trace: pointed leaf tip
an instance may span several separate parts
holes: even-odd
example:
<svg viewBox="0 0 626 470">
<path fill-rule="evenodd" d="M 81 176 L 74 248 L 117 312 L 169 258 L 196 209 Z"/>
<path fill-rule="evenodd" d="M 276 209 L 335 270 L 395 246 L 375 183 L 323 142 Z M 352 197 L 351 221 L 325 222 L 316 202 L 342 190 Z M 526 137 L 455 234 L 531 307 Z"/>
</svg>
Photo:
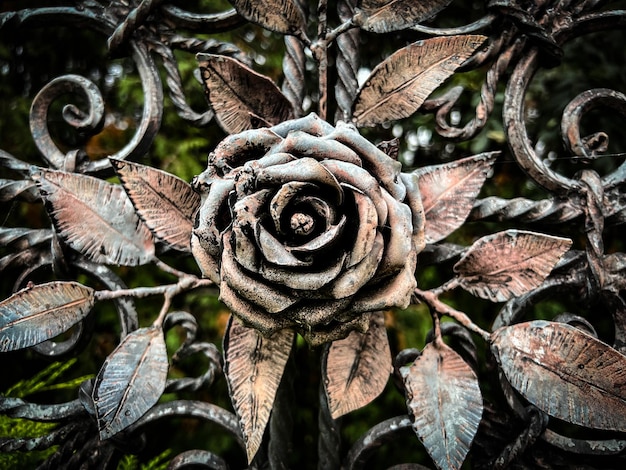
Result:
<svg viewBox="0 0 626 470">
<path fill-rule="evenodd" d="M 216 116 L 218 123 L 227 132 L 233 134 L 250 129 L 274 125 L 292 118 L 293 114 L 290 102 L 282 93 L 270 78 L 259 74 L 236 60 L 225 56 L 206 54 L 198 54 L 199 65 L 207 99 Z"/>
<path fill-rule="evenodd" d="M 177 250 L 188 252 L 191 250 L 190 243 L 193 226 L 193 218 L 200 203 L 200 197 L 188 183 L 173 175 L 161 170 L 137 163 L 118 160 L 110 158 L 110 162 L 121 180 L 124 188 L 138 214 L 155 236 Z"/>
<path fill-rule="evenodd" d="M 421 168 L 414 172 L 418 177 L 419 191 L 421 196 L 426 221 L 425 232 L 426 243 L 434 243 L 443 239 L 462 225 L 468 216 L 479 193 L 499 152 L 490 152 L 439 165 L 435 165 Z"/>
<path fill-rule="evenodd" d="M 407 405 L 413 420 L 413 429 L 439 469 L 446 470 L 460 469 L 468 453 L 481 421 L 483 406 L 481 393 L 476 375 L 469 365 L 453 350 L 443 343 L 437 345 L 429 343 L 412 365 L 400 368 L 407 394 Z"/>
<path fill-rule="evenodd" d="M 246 19 L 261 26 L 266 29 L 283 34 L 298 35 L 302 34 L 306 27 L 306 21 L 303 13 L 297 2 L 293 0 L 283 0 L 279 3 L 269 0 L 229 0 L 239 14 Z"/>
<path fill-rule="evenodd" d="M 75 173 L 41 169 L 33 177 L 37 182 L 56 230 L 65 243 L 75 250 L 98 263 L 131 266 L 145 264 L 153 260 L 155 249 L 152 235 L 135 211 L 130 200 L 121 186 L 93 177 Z"/>
<path fill-rule="evenodd" d="M 492 334 L 492 351 L 511 386 L 535 406 L 549 415 L 574 424 L 596 429 L 626 432 L 626 357 L 610 346 L 579 329 L 569 324 L 537 320 L 502 328 Z"/>
<path fill-rule="evenodd" d="M 87 316 L 94 304 L 94 290 L 75 282 L 64 282 L 58 281 L 26 288 L 21 290 L 0 303 L 0 353 L 30 347 L 50 339 L 66 331 Z"/>
<path fill-rule="evenodd" d="M 453 268 L 458 273 L 461 286 L 476 296 L 498 302 L 506 301 L 515 296 L 519 296 L 539 286 L 550 273 L 563 254 L 568 250 L 572 243 L 570 239 L 531 232 L 514 230 L 508 230 L 483 237 L 474 243 Z"/>
<path fill-rule="evenodd" d="M 389 344 L 384 324 L 384 315 L 381 311 L 372 315 L 368 331 L 364 333 L 353 331 L 344 339 L 335 341 L 330 344 L 324 362 L 324 383 L 332 418 L 336 419 L 350 412 L 367 405 L 382 393 L 393 369 Z"/>
<path fill-rule="evenodd" d="M 104 441 L 130 426 L 138 420 L 157 403 L 165 388 L 169 365 L 163 332 L 161 328 L 155 326 L 136 330 L 126 336 L 118 346 L 109 356 L 104 363 L 95 380 L 92 396 L 95 408 L 100 437 Z"/>
<path fill-rule="evenodd" d="M 408 117 L 418 110 L 429 95 L 436 89 L 483 44 L 486 37 L 478 35 L 463 35 L 459 36 L 439 37 L 416 42 L 397 51 L 381 63 L 377 65 L 359 91 L 353 105 L 353 121 L 359 127 L 369 127 Z"/>
<path fill-rule="evenodd" d="M 355 18 L 355 22 L 363 29 L 369 31 L 377 33 L 384 33 L 401 30 L 413 26 L 434 16 L 449 4 L 453 0 L 431 0 L 426 2 L 422 1 L 408 0 L 382 1 L 378 0 L 362 0 L 359 4 Z"/>
<path fill-rule="evenodd" d="M 224 340 L 225 372 L 232 402 L 240 421 L 247 451 L 248 462 L 251 462 L 261 446 L 263 435 L 273 407 L 276 393 L 281 381 L 285 366 L 290 355 L 295 333 L 290 329 L 281 330 L 266 338 L 254 329 L 246 327 L 236 317 L 231 317 Z"/>
</svg>

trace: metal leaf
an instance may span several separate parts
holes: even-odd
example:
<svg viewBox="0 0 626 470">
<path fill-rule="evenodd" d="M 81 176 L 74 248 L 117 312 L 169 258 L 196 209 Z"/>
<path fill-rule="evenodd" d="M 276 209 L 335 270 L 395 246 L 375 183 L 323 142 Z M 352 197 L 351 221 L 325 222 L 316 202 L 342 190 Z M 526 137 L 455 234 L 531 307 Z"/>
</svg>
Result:
<svg viewBox="0 0 626 470">
<path fill-rule="evenodd" d="M 160 398 L 165 388 L 168 369 L 168 359 L 162 328 L 153 326 L 136 330 L 127 335 L 106 360 L 96 378 L 92 396 L 95 407 L 100 439 L 107 439 L 131 425 L 144 415 Z"/>
<path fill-rule="evenodd" d="M 382 312 L 377 312 L 371 316 L 369 328 L 365 334 L 354 330 L 344 339 L 335 341 L 330 344 L 324 363 L 324 383 L 332 418 L 335 419 L 368 404 L 383 392 L 393 368 L 391 362 L 391 355 Z"/>
<path fill-rule="evenodd" d="M 355 23 L 365 30 L 377 33 L 383 33 L 405 29 L 434 16 L 444 8 L 451 3 L 452 0 L 434 0 L 417 2 L 414 0 L 361 0 L 355 19 Z"/>
<path fill-rule="evenodd" d="M 216 115 L 219 124 L 227 132 L 233 134 L 249 129 L 273 125 L 292 118 L 291 104 L 274 83 L 269 78 L 259 74 L 237 61 L 228 57 L 208 54 L 198 54 L 198 59 L 207 98 Z M 277 11 L 281 9 L 274 7 Z"/>
<path fill-rule="evenodd" d="M 581 330 L 568 324 L 537 320 L 502 328 L 492 334 L 491 348 L 509 383 L 530 402 L 549 415 L 574 424 L 599 429 L 626 432 L 626 357 L 613 348 Z"/>
<path fill-rule="evenodd" d="M 0 351 L 5 352 L 29 347 L 50 339 L 66 331 L 81 320 L 87 315 L 94 304 L 94 290 L 75 282 L 53 282 L 25 288 L 0 303 Z"/>
<path fill-rule="evenodd" d="M 465 35 L 461 36 L 439 37 L 416 42 L 399 50 L 377 66 L 359 91 L 353 106 L 353 118 L 356 125 L 360 127 L 376 125 L 410 116 L 419 108 L 428 96 L 466 60 L 483 42 L 486 38 L 479 35 Z"/>
<path fill-rule="evenodd" d="M 33 173 L 32 178 L 37 181 L 42 195 L 47 203 L 48 211 L 60 236 L 69 246 L 98 263 L 133 266 L 150 262 L 154 256 L 154 243 L 151 233 L 135 212 L 130 200 L 120 185 L 115 185 L 93 177 L 60 171 L 43 170 Z"/>
<path fill-rule="evenodd" d="M 238 416 L 246 444 L 248 462 L 252 461 L 262 443 L 263 435 L 271 413 L 276 393 L 282 377 L 285 366 L 290 354 L 295 332 L 287 329 L 278 331 L 269 337 L 262 336 L 257 330 L 244 326 L 237 318 L 231 317 L 224 341 L 225 371 L 232 401 Z"/>
<path fill-rule="evenodd" d="M 176 249 L 189 252 L 191 235 L 194 215 L 200 204 L 200 196 L 192 189 L 190 185 L 181 179 L 164 171 L 140 164 L 120 160 L 110 159 L 110 160 L 137 212 L 148 227 L 157 237 Z"/>
<path fill-rule="evenodd" d="M 506 301 L 529 291 L 540 285 L 549 274 L 564 253 L 568 250 L 572 243 L 569 239 L 524 231 L 509 230 L 483 237 L 474 243 L 453 268 L 459 275 L 460 286 L 477 296 L 497 302 Z"/>
<path fill-rule="evenodd" d="M 483 409 L 482 398 L 477 377 L 473 371 L 454 350 L 442 342 L 435 344 L 429 343 L 413 364 L 400 369 L 407 393 L 407 404 L 413 420 L 413 428 L 439 469 L 459 469 L 463 463 L 479 426 Z"/>
<path fill-rule="evenodd" d="M 414 171 L 418 176 L 419 191 L 421 196 L 426 220 L 425 229 L 425 238 L 427 243 L 434 243 L 444 238 L 461 226 L 469 214 L 487 176 L 498 154 L 497 152 L 491 152 L 470 157 L 444 164 L 424 167 Z"/>
<path fill-rule="evenodd" d="M 239 14 L 246 19 L 261 26 L 266 29 L 283 34 L 294 35 L 301 35 L 306 26 L 306 21 L 302 9 L 298 6 L 298 2 L 293 0 L 282 0 L 278 3 L 271 0 L 229 0 Z"/>
</svg>

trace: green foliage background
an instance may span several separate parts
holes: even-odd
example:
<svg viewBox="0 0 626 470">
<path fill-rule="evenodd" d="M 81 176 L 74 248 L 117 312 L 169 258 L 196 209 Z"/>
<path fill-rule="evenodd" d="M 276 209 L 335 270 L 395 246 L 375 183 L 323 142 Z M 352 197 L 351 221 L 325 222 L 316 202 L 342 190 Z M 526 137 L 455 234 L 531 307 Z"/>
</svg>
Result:
<svg viewBox="0 0 626 470">
<path fill-rule="evenodd" d="M 67 73 L 77 73 L 92 79 L 102 91 L 107 108 L 107 120 L 103 131 L 96 136 L 78 135 L 63 123 L 59 112 L 63 103 L 56 103 L 48 123 L 58 143 L 68 149 L 83 146 L 91 159 L 103 158 L 122 148 L 132 136 L 143 105 L 143 91 L 133 63 L 128 59 L 109 59 L 106 49 L 106 38 L 89 30 L 48 24 L 37 28 L 0 28 L 0 148 L 19 159 L 39 165 L 43 163 L 34 144 L 28 125 L 29 107 L 36 93 L 54 77 Z M 623 30 L 580 37 L 568 44 L 560 66 L 539 72 L 526 99 L 533 112 L 529 128 L 559 170 L 571 174 L 583 167 L 565 157 L 559 138 L 560 115 L 569 100 L 585 89 L 602 86 L 626 90 L 626 51 Z M 418 113 L 409 119 L 378 129 L 364 131 L 373 142 L 399 137 L 406 170 L 486 151 L 503 152 L 480 196 L 543 198 L 548 195 L 525 177 L 517 167 L 507 147 L 501 121 L 504 86 L 500 84 L 493 118 L 476 138 L 468 142 L 449 143 L 435 133 L 433 116 Z M 88 375 L 94 375 L 119 340 L 119 327 L 113 305 L 97 306 L 95 335 L 78 357 L 51 364 L 31 351 L 3 354 L 0 392 L 10 396 L 25 396 L 44 402 L 74 399 L 77 385 Z M 165 96 L 162 126 L 149 151 L 139 162 L 163 169 L 188 181 L 204 169 L 208 152 L 225 136 L 215 123 L 206 128 L 194 128 L 178 116 L 169 97 Z M 148 431 L 147 447 L 121 459 L 118 469 L 161 468 L 172 453 L 189 448 L 208 448 L 243 466 L 242 455 L 232 449 L 232 441 L 210 425 L 179 419 Z M 298 402 L 295 445 L 298 462 L 315 462 L 317 392 L 319 385 L 319 354 L 300 342 L 296 353 Z M 280 36 L 251 25 L 210 37 L 237 45 L 254 60 L 254 69 L 281 83 L 284 46 Z M 193 312 L 201 326 L 200 339 L 219 344 L 229 314 L 217 299 L 217 291 L 205 289 L 181 297 L 172 308 Z M 401 311 L 387 312 L 387 326 L 394 354 L 405 348 L 422 348 L 431 327 L 428 311 L 420 305 Z M 367 408 L 351 414 L 342 421 L 346 443 L 354 442 L 366 429 L 387 418 L 406 413 L 404 399 L 391 382 L 383 395 Z M 371 69 L 392 51 L 422 37 L 418 32 L 402 32 L 382 42 L 374 34 L 363 34 L 363 68 Z M 49 221 L 41 206 L 11 202 L 0 202 L 0 215 L 4 227 L 49 227 Z M 460 84 L 467 88 L 458 107 L 463 122 L 471 119 L 487 69 L 457 74 L 441 90 Z M 488 330 L 500 307 L 459 292 L 445 301 L 470 315 L 481 327 Z M 610 154 L 625 152 L 626 135 L 623 131 L 623 121 L 608 113 L 598 113 L 583 123 L 586 133 L 604 130 L 611 136 Z M 192 54 L 177 52 L 182 79 L 190 104 L 197 112 L 207 108 L 201 86 L 195 78 L 196 62 Z M 455 2 L 434 24 L 445 27 L 464 24 L 483 15 L 483 2 Z M 407 435 L 380 452 L 377 462 L 394 463 L 409 454 L 429 462 L 414 435 Z M 116 270 L 130 287 L 156 285 L 173 281 L 168 275 L 149 268 L 120 268 Z M 54 426 L 0 417 L 0 436 L 35 436 L 48 431 Z M 589 307 L 568 299 L 542 302 L 531 315 L 548 319 L 565 310 L 586 316 Z M 506 228 L 506 224 L 472 223 L 451 235 L 447 241 L 467 245 L 482 235 Z M 421 288 L 437 287 L 452 276 L 451 264 L 434 266 L 419 265 L 418 278 Z M 230 409 L 225 383 L 221 379 L 209 392 L 169 394 L 162 399 L 189 398 L 206 400 Z M 30 466 L 49 455 L 50 451 L 0 455 L 0 467 Z M 141 326 L 149 324 L 158 312 L 160 298 L 137 301 Z M 171 377 L 200 375 L 206 365 L 195 357 L 171 370 Z M 207 0 L 187 3 L 184 8 L 200 11 L 223 11 L 228 3 Z M 193 260 L 166 253 L 162 257 L 175 267 L 199 274 Z M 621 156 L 598 159 L 592 166 L 603 174 L 617 166 L 625 159 Z M 606 251 L 623 251 L 623 238 L 607 229 Z M 185 338 L 176 328 L 167 335 L 168 352 L 173 353 Z M 517 222 L 511 226 L 560 235 L 559 227 L 537 224 L 525 227 Z M 0 281 L 1 299 L 10 296 L 14 279 L 4 273 Z M 38 2 L 7 2 L 0 6 L 0 11 L 35 6 Z M 309 82 L 311 112 L 316 110 L 315 75 L 312 70 Z M 34 282 L 53 279 L 51 272 L 38 272 Z M 582 247 L 584 233 L 574 233 L 576 247 Z M 12 173 L 0 168 L 0 178 L 16 178 Z M 489 395 L 490 383 L 482 383 L 483 393 Z M 93 281 L 81 273 L 79 280 L 87 284 Z M 9 252 L 0 246 L 0 258 Z M 609 327 L 594 325 L 604 332 Z"/>
</svg>

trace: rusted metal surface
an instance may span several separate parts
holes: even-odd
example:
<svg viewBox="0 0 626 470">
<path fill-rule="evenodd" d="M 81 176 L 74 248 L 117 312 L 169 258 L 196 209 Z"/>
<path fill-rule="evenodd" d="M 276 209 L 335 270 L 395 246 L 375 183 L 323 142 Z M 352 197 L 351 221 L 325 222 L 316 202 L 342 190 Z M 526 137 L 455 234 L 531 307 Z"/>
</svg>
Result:
<svg viewBox="0 0 626 470">
<path fill-rule="evenodd" d="M 96 306 L 112 300 L 118 317 L 116 346 L 67 403 L 43 404 L 0 394 L 0 411 L 5 416 L 60 424 L 44 436 L 1 438 L 2 452 L 58 448 L 41 468 L 114 468 L 122 455 L 132 452 L 152 422 L 169 417 L 195 418 L 224 429 L 249 467 L 363 468 L 402 437 L 408 434 L 417 452 L 402 451 L 420 462 L 385 462 L 392 468 L 458 469 L 468 460 L 473 468 L 548 468 L 584 465 L 594 469 L 626 466 L 626 299 L 626 259 L 622 242 L 610 235 L 626 223 L 626 164 L 618 160 L 604 171 L 595 163 L 624 156 L 612 147 L 610 131 L 586 125 L 596 110 L 610 110 L 617 119 L 626 118 L 626 94 L 609 83 L 574 91 L 548 131 L 564 144 L 558 165 L 545 155 L 533 124 L 532 83 L 541 71 L 560 65 L 568 44 L 589 33 L 624 29 L 626 13 L 600 1 L 497 0 L 476 3 L 483 15 L 462 25 L 439 27 L 437 19 L 455 6 L 449 0 L 399 1 L 232 1 L 233 8 L 223 12 L 190 12 L 172 1 L 157 0 L 100 2 L 83 0 L 73 6 L 31 8 L 0 13 L 0 32 L 19 33 L 54 24 L 92 30 L 100 34 L 110 56 L 132 61 L 143 95 L 127 142 L 106 159 L 91 155 L 83 137 L 100 135 L 111 110 L 95 80 L 72 72 L 52 78 L 33 96 L 28 121 L 38 160 L 0 150 L 0 202 L 12 205 L 0 229 L 0 272 L 6 289 L 0 302 L 0 361 L 17 351 L 58 359 L 79 354 L 98 329 Z M 165 92 L 185 125 L 212 126 L 227 137 L 212 143 L 207 168 L 190 182 L 142 163 L 161 129 Z M 402 165 L 397 141 L 392 140 L 414 116 L 433 114 L 434 129 L 447 145 L 473 143 L 501 117 L 493 114 L 501 105 L 504 152 L 446 153 L 437 164 Z M 300 381 L 298 360 L 304 347 L 318 361 L 315 380 L 306 382 L 317 398 L 317 462 L 294 462 Z M 241 27 L 284 39 L 283 82 L 262 74 L 254 57 L 222 38 Z M 173 308 L 211 290 L 231 313 L 222 346 L 199 340 L 196 315 Z M 342 422 L 384 393 L 402 393 L 407 414 L 381 418 L 353 442 L 343 442 Z M 506 173 L 504 164 L 521 168 L 528 183 L 543 189 L 540 197 L 480 195 L 486 181 Z M 388 340 L 398 311 L 426 313 L 425 347 Z M 177 59 L 179 51 L 198 54 L 198 77 L 209 106 L 192 108 Z M 169 467 L 227 468 L 230 463 L 207 447 L 173 455 Z M 472 116 L 456 116 L 470 90 L 444 84 L 469 71 L 482 77 Z M 121 277 L 146 264 L 167 277 L 169 284 L 127 287 Z M 16 228 L 12 216 L 19 205 L 40 205 L 50 220 Z M 208 401 L 218 378 L 225 377 L 234 413 Z M 182 378 L 178 366 L 193 355 L 202 356 L 206 371 Z M 545 299 L 574 303 L 577 312 L 536 313 Z M 141 329 L 137 309 L 150 296 L 162 301 Z M 57 119 L 82 138 L 64 143 L 50 124 Z M 437 266 L 438 287 L 417 285 L 429 266 Z M 167 332 L 176 330 L 182 339 L 177 351 L 168 351 Z M 475 307 L 455 299 L 461 290 L 483 300 Z M 462 240 L 455 235 L 475 222 L 488 222 Z M 196 400 L 160 401 L 164 393 L 182 393 Z M 65 104 L 59 118 L 53 117 L 58 100 Z M 385 391 L 391 377 L 398 390 Z M 586 165 L 570 171 L 568 161 Z M 483 306 L 500 302 L 499 312 Z M 164 262 L 174 252 L 177 262 Z"/>
</svg>

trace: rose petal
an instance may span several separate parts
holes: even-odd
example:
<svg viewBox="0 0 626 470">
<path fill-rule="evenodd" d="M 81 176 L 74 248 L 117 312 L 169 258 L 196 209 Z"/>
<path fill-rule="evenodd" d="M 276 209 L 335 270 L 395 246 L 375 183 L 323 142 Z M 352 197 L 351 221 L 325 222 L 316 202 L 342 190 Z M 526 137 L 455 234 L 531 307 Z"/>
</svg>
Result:
<svg viewBox="0 0 626 470">
<path fill-rule="evenodd" d="M 267 153 L 273 146 L 282 141 L 282 138 L 272 130 L 265 128 L 248 130 L 225 137 L 216 147 L 210 158 L 213 164 L 224 169 L 228 167 L 235 168 L 243 165 L 246 161 L 258 159 Z"/>
<path fill-rule="evenodd" d="M 298 329 L 299 332 L 311 347 L 321 346 L 320 345 L 347 337 L 350 332 L 355 330 L 365 334 L 369 327 L 370 319 L 370 315 L 361 315 L 348 322 L 342 323 L 338 323 L 334 322 L 326 328 L 322 329 L 312 329 L 301 331 Z"/>
<path fill-rule="evenodd" d="M 261 275 L 269 281 L 277 283 L 296 290 L 317 290 L 335 279 L 342 269 L 346 255 L 342 254 L 338 260 L 325 270 L 314 272 L 298 272 L 269 265 L 266 263 L 261 263 L 260 271 Z"/>
<path fill-rule="evenodd" d="M 337 219 L 337 212 L 334 206 L 332 206 L 326 201 L 318 197 L 312 196 L 307 196 L 303 198 L 302 197 L 302 201 L 298 200 L 297 202 L 301 202 L 305 204 L 315 211 L 315 212 L 321 219 L 326 221 L 326 225 L 325 230 L 329 229 L 330 225 L 334 224 Z"/>
<path fill-rule="evenodd" d="M 261 253 L 268 262 L 274 265 L 286 267 L 298 267 L 311 266 L 312 262 L 310 261 L 304 261 L 297 258 L 266 229 L 263 226 L 260 222 L 257 222 L 255 229 L 256 240 Z"/>
<path fill-rule="evenodd" d="M 200 268 L 203 276 L 218 284 L 220 283 L 220 271 L 218 259 L 210 255 L 206 249 L 200 242 L 198 236 L 194 233 L 192 233 L 191 242 L 191 250 L 196 262 Z"/>
<path fill-rule="evenodd" d="M 410 174 L 402 173 L 401 178 L 407 190 L 406 198 L 404 202 L 409 206 L 412 215 L 413 235 L 413 249 L 416 253 L 420 253 L 425 248 L 425 218 L 423 206 L 419 190 L 418 178 L 417 174 L 412 173 Z"/>
<path fill-rule="evenodd" d="M 222 281 L 226 283 L 240 296 L 270 313 L 276 313 L 282 311 L 298 302 L 298 297 L 278 289 L 251 276 L 241 269 L 238 264 L 234 259 L 230 243 L 225 243 L 222 259 L 221 274 Z"/>
<path fill-rule="evenodd" d="M 220 286 L 220 293 L 219 300 L 223 302 L 232 312 L 236 316 L 243 322 L 245 326 L 256 329 L 265 336 L 268 336 L 279 330 L 286 328 L 294 327 L 295 323 L 287 318 L 279 315 L 266 313 L 266 311 L 241 297 L 227 283 L 222 282 Z"/>
<path fill-rule="evenodd" d="M 299 130 L 315 136 L 321 136 L 330 133 L 334 130 L 333 126 L 320 118 L 314 113 L 313 113 L 301 118 L 283 122 L 277 125 L 272 127 L 272 130 L 283 138 L 287 136 L 290 131 Z"/>
<path fill-rule="evenodd" d="M 295 181 L 283 184 L 273 197 L 270 203 L 269 208 L 270 213 L 276 232 L 283 233 L 281 225 L 281 217 L 286 207 L 293 202 L 294 197 L 307 189 L 314 191 L 319 187 L 317 185 L 306 182 Z"/>
<path fill-rule="evenodd" d="M 379 225 L 386 225 L 387 217 L 387 206 L 382 197 L 381 189 L 375 178 L 362 168 L 344 162 L 333 160 L 326 160 L 320 163 L 327 168 L 340 182 L 353 186 L 363 193 L 372 200 L 377 212 Z"/>
<path fill-rule="evenodd" d="M 304 244 L 292 247 L 289 248 L 292 253 L 305 254 L 315 253 L 334 244 L 342 233 L 347 219 L 344 215 L 337 225 L 333 225 L 327 230 L 315 238 Z"/>
<path fill-rule="evenodd" d="M 367 197 L 358 191 L 352 191 L 355 201 L 356 208 L 358 213 L 358 228 L 353 249 L 349 254 L 347 263 L 347 267 L 351 267 L 360 262 L 372 249 L 377 232 L 378 220 L 378 216 L 372 201 Z"/>
<path fill-rule="evenodd" d="M 389 191 L 397 200 L 402 200 L 405 198 L 406 190 L 399 177 L 402 167 L 401 163 L 391 158 L 367 139 L 360 135 L 354 126 L 340 121 L 337 125 L 335 132 L 325 138 L 332 138 L 352 149 L 360 156 L 363 161 L 363 166 L 382 183 L 383 187 Z"/>
<path fill-rule="evenodd" d="M 234 188 L 234 180 L 212 180 L 208 193 L 205 197 L 201 205 L 197 216 L 199 223 L 198 227 L 193 230 L 193 234 L 197 237 L 197 242 L 210 254 L 214 256 L 219 256 L 221 239 L 222 234 L 216 222 L 225 217 L 229 216 L 229 210 L 227 204 L 229 194 Z M 229 224 L 224 222 L 225 226 Z"/>
<path fill-rule="evenodd" d="M 367 283 L 370 281 L 376 272 L 383 255 L 384 247 L 384 242 L 382 234 L 378 233 L 376 237 L 371 251 L 358 263 L 340 274 L 334 282 L 327 287 L 329 294 L 334 298 L 345 298 L 353 295 Z"/>
<path fill-rule="evenodd" d="M 343 195 L 341 187 L 331 172 L 317 161 L 311 158 L 303 158 L 298 160 L 268 168 L 259 169 L 256 176 L 257 185 L 282 185 L 294 181 L 308 182 L 316 184 L 322 187 L 328 187 L 334 192 L 337 204 L 341 204 L 343 200 Z"/>
<path fill-rule="evenodd" d="M 244 227 L 243 229 L 239 224 L 234 224 L 230 233 L 224 235 L 224 240 L 230 240 L 226 243 L 231 243 L 233 247 L 233 256 L 238 263 L 248 271 L 258 273 L 261 265 L 261 258 L 254 238 L 254 234 L 248 235 L 248 230 Z"/>
<path fill-rule="evenodd" d="M 234 257 L 241 265 L 250 271 L 254 272 L 258 272 L 260 262 L 258 249 L 255 236 L 255 229 L 258 220 L 271 197 L 271 190 L 265 189 L 246 196 L 236 202 L 233 208 L 232 242 L 234 247 Z"/>
<path fill-rule="evenodd" d="M 350 299 L 326 299 L 317 301 L 308 301 L 295 305 L 284 311 L 281 315 L 294 320 L 297 325 L 306 325 L 309 329 L 328 324 L 335 319 L 338 313 L 346 310 L 350 304 Z"/>
<path fill-rule="evenodd" d="M 287 135 L 285 139 L 274 147 L 272 151 L 279 152 L 283 152 L 305 157 L 310 157 L 317 160 L 321 160 L 330 158 L 351 163 L 358 166 L 362 166 L 360 158 L 352 149 L 335 140 L 321 139 L 304 132 L 298 131 L 292 131 Z"/>
<path fill-rule="evenodd" d="M 290 162 L 296 160 L 297 158 L 290 154 L 286 153 L 273 153 L 264 156 L 261 158 L 252 162 L 259 168 L 265 168 L 276 165 Z"/>
<path fill-rule="evenodd" d="M 386 248 L 384 256 L 381 262 L 377 277 L 385 276 L 389 274 L 393 274 L 404 267 L 412 248 L 413 237 L 412 215 L 408 206 L 395 200 L 386 190 L 382 190 L 383 198 L 386 200 L 389 211 L 389 215 L 387 225 L 390 229 L 390 235 L 386 244 Z"/>
<path fill-rule="evenodd" d="M 410 303 L 410 298 L 412 293 L 417 285 L 414 274 L 417 254 L 413 252 L 409 256 L 406 267 L 388 282 L 383 282 L 379 287 L 371 289 L 363 290 L 363 295 L 357 297 L 352 305 L 351 310 L 355 312 L 368 312 L 387 309 L 391 307 L 397 307 L 403 309 L 407 308 Z"/>
</svg>

